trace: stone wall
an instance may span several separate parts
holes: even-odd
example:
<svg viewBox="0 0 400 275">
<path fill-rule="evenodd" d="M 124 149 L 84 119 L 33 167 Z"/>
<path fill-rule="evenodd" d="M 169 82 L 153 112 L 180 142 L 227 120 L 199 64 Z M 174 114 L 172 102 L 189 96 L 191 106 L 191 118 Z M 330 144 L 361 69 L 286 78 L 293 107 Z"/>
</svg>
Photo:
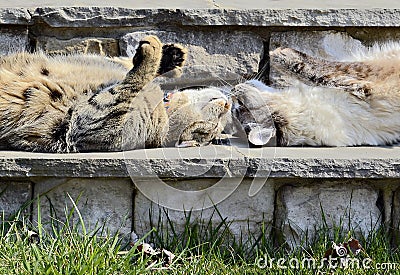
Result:
<svg viewBox="0 0 400 275">
<path fill-rule="evenodd" d="M 203 148 L 139 150 L 127 153 L 53 155 L 16 152 L 0 152 L 0 209 L 7 218 L 33 200 L 32 206 L 24 207 L 22 213 L 36 223 L 39 210 L 43 221 L 50 221 L 50 216 L 60 219 L 75 203 L 91 229 L 106 222 L 108 229 L 127 235 L 133 230 L 142 235 L 158 223 L 160 216 L 165 224 L 169 219 L 179 228 L 186 222 L 183 210 L 192 210 L 190 219 L 206 222 L 210 220 L 216 223 L 227 221 L 234 236 L 257 236 L 266 226 L 266 232 L 294 247 L 307 233 L 311 238 L 315 230 L 321 227 L 333 228 L 337 226 L 364 235 L 384 224 L 398 231 L 400 222 L 400 148 L 273 148 L 253 149 L 219 146 L 211 146 Z M 71 53 L 92 53 L 108 56 L 132 56 L 139 40 L 147 34 L 156 34 L 164 43 L 181 43 L 189 49 L 188 68 L 203 66 L 231 81 L 256 75 L 271 85 L 287 85 L 287 80 L 269 66 L 269 51 L 281 46 L 289 46 L 326 59 L 344 58 L 353 49 L 400 38 L 399 10 L 221 10 L 136 10 L 117 8 L 65 8 L 0 9 L 0 55 L 22 50 L 33 51 L 41 50 L 50 54 Z M 165 207 L 161 212 L 158 204 Z M 38 210 L 37 197 L 40 201 Z"/>
</svg>

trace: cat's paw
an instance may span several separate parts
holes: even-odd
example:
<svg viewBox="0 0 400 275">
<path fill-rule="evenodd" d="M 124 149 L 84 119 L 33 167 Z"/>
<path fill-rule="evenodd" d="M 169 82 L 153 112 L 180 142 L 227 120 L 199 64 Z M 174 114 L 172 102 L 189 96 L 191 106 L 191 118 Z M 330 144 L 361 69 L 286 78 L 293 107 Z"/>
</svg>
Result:
<svg viewBox="0 0 400 275">
<path fill-rule="evenodd" d="M 196 147 L 200 147 L 209 145 L 212 142 L 200 142 L 196 140 L 188 140 L 186 141 L 176 142 L 175 147 L 179 148 Z"/>
<path fill-rule="evenodd" d="M 137 66 L 145 59 L 151 61 L 157 62 L 161 57 L 162 53 L 162 48 L 163 46 L 160 40 L 155 36 L 147 36 L 139 42 L 139 46 L 136 50 L 136 54 L 133 58 L 133 63 L 136 67 Z"/>
<path fill-rule="evenodd" d="M 303 63 L 304 63 L 305 54 L 290 48 L 278 48 L 270 52 L 270 57 L 271 65 L 275 67 L 291 67 L 297 64 L 298 64 L 299 67 Z"/>
<path fill-rule="evenodd" d="M 185 62 L 187 55 L 187 49 L 182 46 L 178 44 L 168 44 L 163 46 L 162 51 L 162 56 L 160 66 L 158 72 L 160 75 L 170 71 L 169 77 L 179 77 L 182 73 L 182 68 Z"/>
</svg>

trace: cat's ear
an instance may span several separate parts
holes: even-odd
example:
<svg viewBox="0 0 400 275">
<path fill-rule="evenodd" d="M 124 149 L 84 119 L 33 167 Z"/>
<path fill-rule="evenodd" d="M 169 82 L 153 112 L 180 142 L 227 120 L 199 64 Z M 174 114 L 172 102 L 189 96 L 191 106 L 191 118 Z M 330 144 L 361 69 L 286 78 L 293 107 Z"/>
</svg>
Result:
<svg viewBox="0 0 400 275">
<path fill-rule="evenodd" d="M 275 128 L 269 128 L 258 125 L 258 126 L 252 128 L 248 134 L 248 139 L 250 143 L 257 146 L 261 146 L 265 145 L 275 136 L 276 132 Z"/>
</svg>

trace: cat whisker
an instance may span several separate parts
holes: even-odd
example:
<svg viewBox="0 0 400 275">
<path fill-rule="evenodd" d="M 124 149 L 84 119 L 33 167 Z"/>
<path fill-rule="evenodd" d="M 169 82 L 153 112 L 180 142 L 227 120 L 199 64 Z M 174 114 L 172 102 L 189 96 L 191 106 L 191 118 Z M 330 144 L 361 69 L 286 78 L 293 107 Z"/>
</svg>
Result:
<svg viewBox="0 0 400 275">
<path fill-rule="evenodd" d="M 223 87 L 229 87 L 231 90 L 233 87 L 228 81 L 217 75 L 216 77 L 220 83 L 221 83 Z"/>
<path fill-rule="evenodd" d="M 261 78 L 265 73 L 267 69 L 267 64 L 265 64 L 256 74 L 254 78 L 254 79 L 258 80 L 262 79 Z"/>
</svg>

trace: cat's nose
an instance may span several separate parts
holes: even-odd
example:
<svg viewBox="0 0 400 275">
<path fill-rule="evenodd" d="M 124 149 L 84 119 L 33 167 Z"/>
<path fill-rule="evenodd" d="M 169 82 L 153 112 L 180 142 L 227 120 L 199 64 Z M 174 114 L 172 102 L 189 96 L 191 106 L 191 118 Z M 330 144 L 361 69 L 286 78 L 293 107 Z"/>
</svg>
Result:
<svg viewBox="0 0 400 275">
<path fill-rule="evenodd" d="M 220 100 L 222 101 L 218 102 L 218 106 L 219 104 L 223 109 L 224 113 L 230 110 L 231 109 L 231 105 L 228 101 L 224 100 Z"/>
<path fill-rule="evenodd" d="M 231 104 L 228 102 L 226 102 L 224 106 L 224 109 L 228 111 L 229 110 L 231 109 Z"/>
</svg>

